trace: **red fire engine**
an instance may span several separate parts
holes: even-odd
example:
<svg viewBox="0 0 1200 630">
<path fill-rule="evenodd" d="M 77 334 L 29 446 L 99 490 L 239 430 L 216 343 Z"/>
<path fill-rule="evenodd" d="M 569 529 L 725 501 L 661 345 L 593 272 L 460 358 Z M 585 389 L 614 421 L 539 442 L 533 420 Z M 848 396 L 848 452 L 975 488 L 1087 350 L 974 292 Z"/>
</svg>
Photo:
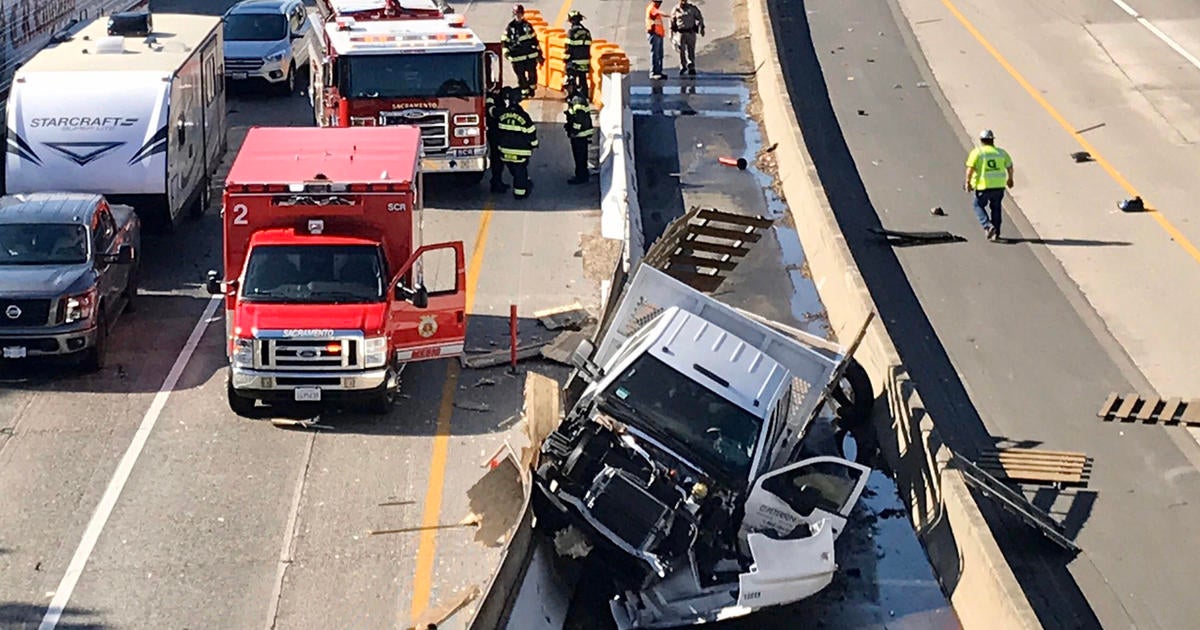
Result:
<svg viewBox="0 0 1200 630">
<path fill-rule="evenodd" d="M 427 173 L 469 173 L 481 178 L 489 163 L 485 125 L 486 92 L 501 81 L 500 44 L 485 44 L 458 15 L 443 15 L 433 0 L 320 0 L 322 19 L 319 49 L 311 55 L 312 99 L 318 126 L 361 126 L 412 125 L 421 128 L 423 143 L 422 170 Z"/>
<path fill-rule="evenodd" d="M 462 241 L 421 245 L 420 130 L 407 125 L 380 129 L 252 128 L 229 171 L 224 194 L 224 275 L 209 271 L 208 291 L 225 295 L 229 371 L 228 396 L 231 409 L 240 415 L 253 415 L 256 402 L 366 402 L 375 413 L 384 413 L 392 406 L 402 370 L 408 362 L 461 355 L 465 332 L 465 269 Z"/>
</svg>

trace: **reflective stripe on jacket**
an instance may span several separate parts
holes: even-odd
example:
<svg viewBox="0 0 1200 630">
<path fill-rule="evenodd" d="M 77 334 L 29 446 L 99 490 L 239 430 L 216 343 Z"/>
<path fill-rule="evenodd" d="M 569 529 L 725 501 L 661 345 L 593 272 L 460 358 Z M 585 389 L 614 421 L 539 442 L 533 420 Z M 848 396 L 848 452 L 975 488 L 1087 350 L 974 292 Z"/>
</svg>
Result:
<svg viewBox="0 0 1200 630">
<path fill-rule="evenodd" d="M 535 31 L 528 21 L 521 19 L 513 19 L 507 26 L 502 41 L 506 57 L 512 62 L 522 61 L 540 56 L 540 49 Z"/>
<path fill-rule="evenodd" d="M 590 49 L 592 42 L 592 37 L 590 31 L 582 25 L 573 25 L 567 34 L 565 53 L 566 62 L 568 66 L 573 66 L 586 71 L 590 66 Z"/>
<path fill-rule="evenodd" d="M 1007 169 L 1012 166 L 1012 159 L 1005 150 L 994 146 L 983 145 L 972 150 L 969 155 L 966 162 L 966 167 L 973 167 L 975 171 L 972 186 L 974 190 L 1001 189 L 1006 188 L 1008 177 Z"/>
<path fill-rule="evenodd" d="M 497 125 L 498 135 L 497 142 L 504 161 L 510 161 L 509 156 L 527 157 L 532 155 L 532 150 L 538 147 L 538 140 L 536 134 L 536 126 L 527 113 L 519 106 L 507 107 L 500 111 Z"/>
<path fill-rule="evenodd" d="M 583 99 L 573 99 L 569 102 L 566 112 L 567 121 L 564 127 L 569 138 L 584 138 L 591 137 L 595 131 L 592 124 L 591 109 L 590 105 Z"/>
</svg>

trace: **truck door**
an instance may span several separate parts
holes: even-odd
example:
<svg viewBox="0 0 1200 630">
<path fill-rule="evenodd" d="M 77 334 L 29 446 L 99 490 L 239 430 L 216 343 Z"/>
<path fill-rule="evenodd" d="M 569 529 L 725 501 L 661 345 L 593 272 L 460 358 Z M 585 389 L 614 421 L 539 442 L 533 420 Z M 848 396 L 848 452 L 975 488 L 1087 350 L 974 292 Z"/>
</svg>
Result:
<svg viewBox="0 0 1200 630">
<path fill-rule="evenodd" d="M 461 241 L 424 245 L 414 253 L 393 279 L 389 293 L 388 328 L 392 347 L 400 361 L 405 362 L 458 356 L 462 354 L 465 337 L 465 306 L 466 282 L 464 248 Z M 413 299 L 405 299 L 397 292 L 411 294 L 423 290 L 427 295 L 427 303 L 423 309 L 416 306 Z"/>
<path fill-rule="evenodd" d="M 801 524 L 813 525 L 822 520 L 827 520 L 835 538 L 840 534 L 869 477 L 870 468 L 837 457 L 824 456 L 802 460 L 764 475 L 756 481 L 745 505 L 745 514 L 739 536 L 743 541 L 750 532 L 761 532 L 784 537 Z"/>
<path fill-rule="evenodd" d="M 501 43 L 497 42 L 485 43 L 484 63 L 486 92 L 503 85 L 503 63 L 501 63 L 503 49 Z"/>
</svg>

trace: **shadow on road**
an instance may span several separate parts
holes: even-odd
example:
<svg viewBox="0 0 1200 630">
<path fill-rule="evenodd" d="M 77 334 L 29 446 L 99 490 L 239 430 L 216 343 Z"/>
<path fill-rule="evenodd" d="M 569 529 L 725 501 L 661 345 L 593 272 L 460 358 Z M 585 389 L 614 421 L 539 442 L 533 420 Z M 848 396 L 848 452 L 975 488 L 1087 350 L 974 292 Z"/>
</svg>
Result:
<svg viewBox="0 0 1200 630">
<path fill-rule="evenodd" d="M 788 88 L 809 151 L 843 233 L 886 325 L 932 416 L 955 419 L 953 423 L 944 423 L 939 427 L 950 448 L 969 457 L 993 442 L 914 292 L 892 248 L 880 245 L 869 230 L 883 227 L 866 190 L 831 103 L 825 79 L 812 40 L 805 7 L 777 0 L 770 0 L 775 18 L 775 35 Z M 1069 558 L 1028 528 L 1016 522 L 987 501 L 980 501 L 988 522 L 1021 585 L 1042 622 L 1051 627 L 1099 627 L 1098 621 L 1067 567 Z M 953 591 L 953 578 L 946 587 Z"/>
<path fill-rule="evenodd" d="M 10 629 L 25 628 L 37 628 L 46 612 L 46 606 L 26 603 L 0 601 L 0 628 Z M 96 613 L 88 609 L 72 607 L 67 607 L 55 627 L 65 630 L 100 630 L 109 627 L 102 623 L 91 621 L 87 618 L 94 618 Z"/>
</svg>

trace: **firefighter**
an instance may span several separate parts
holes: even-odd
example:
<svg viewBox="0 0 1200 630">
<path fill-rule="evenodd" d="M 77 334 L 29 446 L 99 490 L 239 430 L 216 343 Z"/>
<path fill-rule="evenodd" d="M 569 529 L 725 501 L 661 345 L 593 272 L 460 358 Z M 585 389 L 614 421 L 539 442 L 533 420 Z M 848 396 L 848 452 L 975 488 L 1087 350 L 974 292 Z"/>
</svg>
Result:
<svg viewBox="0 0 1200 630">
<path fill-rule="evenodd" d="M 575 89 L 570 94 L 565 112 L 567 121 L 563 126 L 570 141 L 575 167 L 575 175 L 566 182 L 571 185 L 579 185 L 588 183 L 589 179 L 588 161 L 588 151 L 590 142 L 595 130 L 592 123 L 592 112 L 586 91 Z"/>
<path fill-rule="evenodd" d="M 512 176 L 512 187 L 514 199 L 523 199 L 529 195 L 533 187 L 528 175 L 528 162 L 538 144 L 535 125 L 529 115 L 521 106 L 522 91 L 518 88 L 506 88 L 505 99 L 507 105 L 499 112 L 497 128 L 499 132 L 499 139 L 501 158 Z"/>
<path fill-rule="evenodd" d="M 489 164 L 491 175 L 491 192 L 496 193 L 502 193 L 507 191 L 508 187 L 503 181 L 502 175 L 504 168 L 504 164 L 501 158 L 500 145 L 500 133 L 498 129 L 498 121 L 499 113 L 506 105 L 502 88 L 497 87 L 487 92 L 485 112 L 487 141 L 489 146 Z"/>
<path fill-rule="evenodd" d="M 525 96 L 533 96 L 537 80 L 537 66 L 544 60 L 533 26 L 524 18 L 525 12 L 523 5 L 517 3 L 513 8 L 513 19 L 508 23 L 502 41 L 506 57 L 514 69 L 519 86 Z"/>
<path fill-rule="evenodd" d="M 565 51 L 566 61 L 566 80 L 565 90 L 569 95 L 573 88 L 586 92 L 588 88 L 588 77 L 590 69 L 592 36 L 589 30 L 582 24 L 584 17 L 579 11 L 573 10 L 568 13 L 568 20 L 571 26 L 568 31 Z"/>
</svg>

